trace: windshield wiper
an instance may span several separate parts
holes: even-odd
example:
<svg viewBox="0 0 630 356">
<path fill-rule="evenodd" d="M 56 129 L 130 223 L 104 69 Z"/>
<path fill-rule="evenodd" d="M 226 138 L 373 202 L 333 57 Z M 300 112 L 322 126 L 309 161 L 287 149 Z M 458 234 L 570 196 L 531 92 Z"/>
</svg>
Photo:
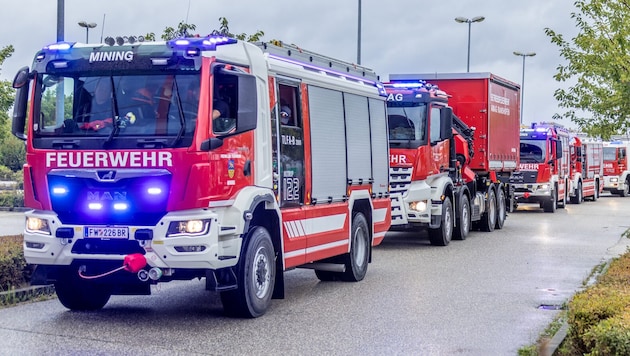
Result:
<svg viewBox="0 0 630 356">
<path fill-rule="evenodd" d="M 180 142 L 182 138 L 185 133 L 186 127 L 185 115 L 183 110 L 183 106 L 180 95 L 179 90 L 177 78 L 174 78 L 175 92 L 176 99 L 178 112 L 180 117 L 180 124 L 181 126 L 178 134 L 170 144 L 169 146 L 173 147 L 179 142 Z"/>
<path fill-rule="evenodd" d="M 119 126 L 119 112 L 117 102 L 116 91 L 115 89 L 113 76 L 110 76 L 111 85 L 112 91 L 112 122 L 113 128 L 109 135 L 102 145 L 107 146 L 113 139 L 114 137 L 118 135 L 120 129 Z"/>
</svg>

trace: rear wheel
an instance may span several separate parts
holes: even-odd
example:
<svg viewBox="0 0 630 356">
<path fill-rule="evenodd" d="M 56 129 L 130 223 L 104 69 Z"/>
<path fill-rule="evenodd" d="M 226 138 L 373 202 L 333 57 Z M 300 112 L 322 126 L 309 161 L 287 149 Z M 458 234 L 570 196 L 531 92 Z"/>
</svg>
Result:
<svg viewBox="0 0 630 356">
<path fill-rule="evenodd" d="M 99 284 L 93 283 L 92 281 L 82 280 L 77 276 L 68 276 L 60 278 L 54 284 L 56 293 L 59 300 L 63 306 L 71 310 L 82 311 L 90 311 L 102 309 L 107 303 L 111 297 L 111 293 L 107 287 Z"/>
<path fill-rule="evenodd" d="M 470 203 L 468 198 L 466 195 L 462 195 L 461 200 L 459 206 L 459 210 L 456 219 L 456 226 L 453 232 L 453 240 L 465 240 L 470 230 L 471 220 L 470 207 Z"/>
<path fill-rule="evenodd" d="M 495 191 L 493 187 L 491 186 L 488 191 L 488 196 L 486 204 L 487 210 L 486 212 L 482 214 L 481 221 L 481 230 L 483 231 L 490 232 L 494 231 L 496 223 L 497 217 L 497 203 Z"/>
<path fill-rule="evenodd" d="M 503 189 L 499 188 L 497 191 L 497 215 L 495 228 L 498 229 L 502 229 L 504 225 L 506 219 L 507 213 L 505 197 L 505 193 Z"/>
<path fill-rule="evenodd" d="M 595 191 L 592 197 L 592 201 L 597 201 L 599 199 L 600 189 L 599 181 L 596 181 L 595 184 Z"/>
<path fill-rule="evenodd" d="M 271 302 L 276 273 L 275 254 L 273 246 L 269 232 L 264 227 L 254 226 L 250 230 L 246 239 L 246 246 L 239 267 L 237 276 L 238 280 L 238 289 L 229 291 L 221 292 L 221 298 L 225 312 L 229 315 L 233 316 L 253 318 L 261 316 L 265 313 Z"/>
<path fill-rule="evenodd" d="M 581 204 L 581 203 L 583 199 L 582 182 L 580 181 L 579 180 L 578 185 L 575 195 L 572 197 L 571 198 L 571 203 L 576 204 Z"/>
<path fill-rule="evenodd" d="M 350 252 L 343 257 L 345 267 L 345 271 L 342 275 L 342 280 L 354 282 L 364 280 L 368 267 L 369 253 L 371 244 L 370 231 L 365 216 L 361 213 L 354 213 L 352 221 L 351 241 Z"/>
<path fill-rule="evenodd" d="M 431 244 L 437 246 L 445 246 L 449 244 L 452 238 L 453 230 L 453 209 L 452 204 L 450 198 L 446 197 L 442 203 L 442 209 L 441 222 L 440 227 L 434 229 L 430 228 L 428 232 Z"/>
</svg>

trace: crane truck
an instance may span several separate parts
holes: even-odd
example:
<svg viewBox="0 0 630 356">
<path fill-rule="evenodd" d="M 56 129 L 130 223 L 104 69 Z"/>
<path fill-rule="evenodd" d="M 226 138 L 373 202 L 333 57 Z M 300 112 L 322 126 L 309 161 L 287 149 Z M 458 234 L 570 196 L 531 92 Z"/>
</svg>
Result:
<svg viewBox="0 0 630 356">
<path fill-rule="evenodd" d="M 472 227 L 488 232 L 502 228 L 514 198 L 513 189 L 509 181 L 510 174 L 517 168 L 519 157 L 519 116 L 518 107 L 520 87 L 514 83 L 490 73 L 445 73 L 441 74 L 391 74 L 385 86 L 387 94 L 390 148 L 390 192 L 392 199 L 392 230 L 428 230 L 431 245 L 447 246 L 452 239 L 464 240 Z"/>
</svg>

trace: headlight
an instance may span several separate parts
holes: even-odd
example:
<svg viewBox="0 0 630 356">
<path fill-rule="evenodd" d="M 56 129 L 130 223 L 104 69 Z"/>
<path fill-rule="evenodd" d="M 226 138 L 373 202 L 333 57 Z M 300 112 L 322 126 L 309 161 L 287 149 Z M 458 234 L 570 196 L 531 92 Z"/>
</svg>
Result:
<svg viewBox="0 0 630 356">
<path fill-rule="evenodd" d="M 415 201 L 417 202 L 413 202 L 409 203 L 409 209 L 413 211 L 420 212 L 424 212 L 427 208 L 427 202 L 425 201 Z"/>
<path fill-rule="evenodd" d="M 618 181 L 618 178 L 614 177 L 616 178 L 610 178 L 610 182 L 615 183 L 619 182 Z"/>
<path fill-rule="evenodd" d="M 543 185 L 538 185 L 537 190 L 540 190 L 545 191 L 549 190 L 549 185 L 547 184 L 541 184 Z"/>
<path fill-rule="evenodd" d="M 189 235 L 195 236 L 204 235 L 208 233 L 210 225 L 210 219 L 202 219 L 204 220 L 194 219 L 196 220 L 175 221 L 171 222 L 167 232 L 166 237 L 173 237 L 178 236 Z"/>
<path fill-rule="evenodd" d="M 51 233 L 49 225 L 47 220 L 34 217 L 27 217 L 26 220 L 26 230 L 29 232 L 39 233 L 49 235 L 51 235 Z"/>
</svg>

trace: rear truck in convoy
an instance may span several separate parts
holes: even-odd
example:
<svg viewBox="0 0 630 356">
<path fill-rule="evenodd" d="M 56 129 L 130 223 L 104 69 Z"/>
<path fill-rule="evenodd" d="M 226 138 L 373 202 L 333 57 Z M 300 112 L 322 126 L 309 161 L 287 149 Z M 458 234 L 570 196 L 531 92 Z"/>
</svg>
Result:
<svg viewBox="0 0 630 356">
<path fill-rule="evenodd" d="M 227 314 L 254 318 L 264 314 L 273 299 L 284 297 L 284 271 L 301 267 L 313 269 L 320 280 L 362 281 L 372 256 L 372 246 L 379 245 L 390 225 L 390 200 L 388 190 L 388 146 L 385 92 L 374 71 L 290 46 L 242 42 L 221 35 L 156 42 L 105 44 L 56 43 L 45 47 L 35 55 L 31 70 L 26 66 L 17 73 L 13 85 L 17 88 L 12 133 L 26 142 L 25 186 L 26 224 L 24 234 L 24 255 L 28 263 L 37 265 L 35 283 L 54 283 L 60 302 L 71 310 L 95 310 L 104 307 L 112 294 L 150 295 L 152 285 L 173 280 L 205 279 L 206 289 L 219 292 Z M 290 108 L 291 120 L 280 120 L 280 103 Z"/>
<path fill-rule="evenodd" d="M 604 166 L 603 157 L 603 143 L 600 141 L 573 135 L 570 143 L 571 179 L 571 190 L 569 194 L 569 199 L 572 204 L 579 204 L 586 199 L 596 201 L 603 190 L 603 170 Z"/>
<path fill-rule="evenodd" d="M 503 228 L 509 207 L 513 204 L 513 191 L 508 178 L 518 165 L 519 123 L 518 99 L 520 89 L 518 85 L 490 73 L 453 74 L 392 74 L 386 84 L 390 147 L 390 192 L 392 199 L 392 230 L 413 230 L 428 229 L 431 244 L 445 246 L 453 239 L 464 240 L 472 227 L 485 231 Z"/>
<path fill-rule="evenodd" d="M 628 156 L 630 141 L 622 140 L 615 140 L 603 142 L 604 170 L 604 190 L 622 197 L 627 197 L 630 193 L 630 162 Z"/>
<path fill-rule="evenodd" d="M 537 204 L 546 212 L 554 213 L 558 207 L 564 208 L 569 198 L 571 187 L 572 168 L 570 150 L 570 143 L 573 137 L 571 133 L 561 125 L 550 123 L 534 123 L 529 127 L 523 127 L 520 131 L 520 162 L 518 171 L 514 172 L 510 179 L 515 188 L 516 204 L 526 204 L 530 203 Z"/>
</svg>

